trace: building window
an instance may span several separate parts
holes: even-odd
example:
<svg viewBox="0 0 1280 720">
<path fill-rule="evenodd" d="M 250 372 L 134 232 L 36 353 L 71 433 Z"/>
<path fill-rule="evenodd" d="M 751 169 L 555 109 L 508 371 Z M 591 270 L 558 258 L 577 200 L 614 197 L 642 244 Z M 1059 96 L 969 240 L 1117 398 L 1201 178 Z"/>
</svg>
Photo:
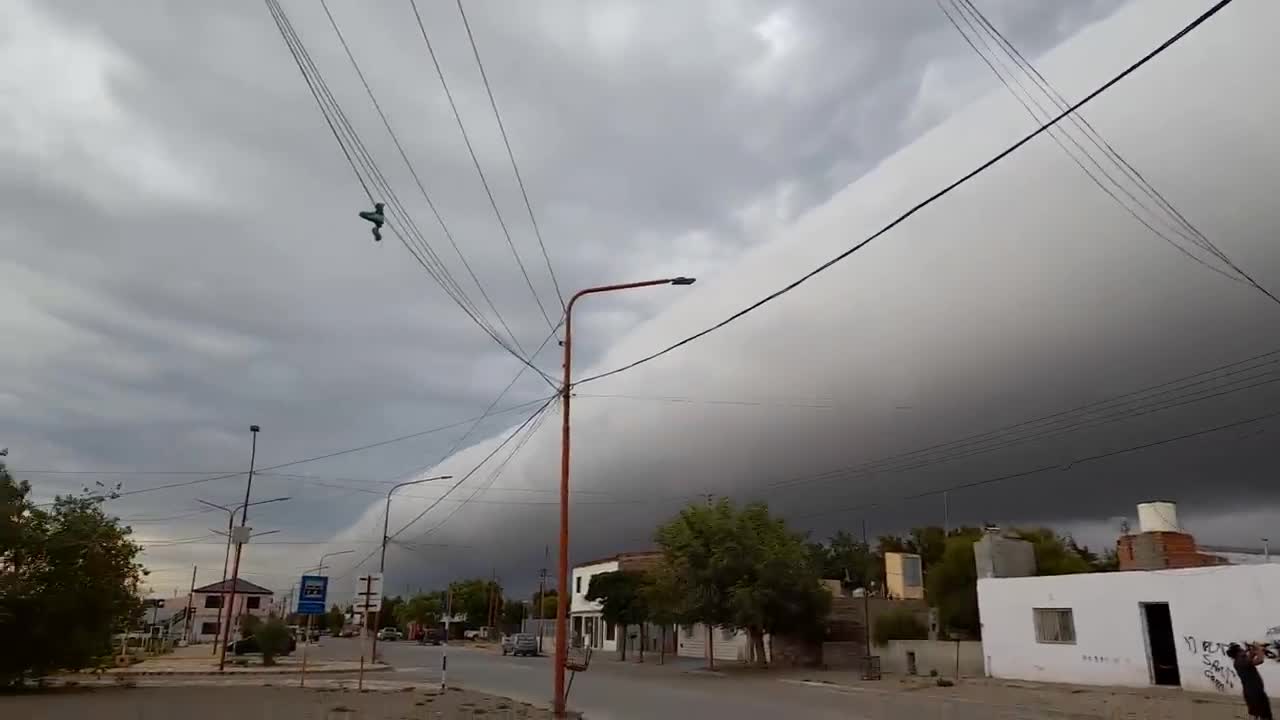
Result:
<svg viewBox="0 0 1280 720">
<path fill-rule="evenodd" d="M 723 627 L 721 630 L 721 637 L 723 641 L 731 641 L 735 638 L 736 632 L 734 629 L 727 627 Z"/>
<path fill-rule="evenodd" d="M 246 607 L 249 609 L 260 609 L 261 596 L 251 596 L 246 598 Z"/>
<path fill-rule="evenodd" d="M 575 577 L 575 592 L 581 595 L 582 591 L 582 580 L 581 576 Z"/>
<path fill-rule="evenodd" d="M 692 625 L 683 625 L 681 627 L 683 635 L 686 639 L 692 639 L 694 634 Z"/>
<path fill-rule="evenodd" d="M 222 604 L 221 603 L 222 597 L 219 595 L 206 595 L 204 601 L 204 607 L 207 609 L 216 609 L 221 608 Z"/>
<path fill-rule="evenodd" d="M 904 556 L 902 559 L 903 577 L 903 583 L 905 587 L 914 588 L 923 586 L 921 560 L 919 556 Z"/>
<path fill-rule="evenodd" d="M 608 641 L 614 641 L 615 637 L 615 628 L 614 624 L 607 621 L 604 621 L 605 633 L 605 639 Z"/>
<path fill-rule="evenodd" d="M 219 633 L 219 628 L 217 622 L 203 622 L 201 626 L 201 635 L 215 635 Z"/>
<path fill-rule="evenodd" d="M 1033 612 L 1037 643 L 1058 644 L 1076 644 L 1076 636 L 1072 609 L 1042 608 L 1034 608 Z"/>
</svg>

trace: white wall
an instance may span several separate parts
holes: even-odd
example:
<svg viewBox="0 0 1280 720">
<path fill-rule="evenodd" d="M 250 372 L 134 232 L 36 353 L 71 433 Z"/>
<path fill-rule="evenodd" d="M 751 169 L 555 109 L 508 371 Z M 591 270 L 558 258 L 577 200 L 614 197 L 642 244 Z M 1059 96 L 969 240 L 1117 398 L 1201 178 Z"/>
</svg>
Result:
<svg viewBox="0 0 1280 720">
<path fill-rule="evenodd" d="M 907 653 L 914 653 L 916 662 L 916 675 L 926 676 L 935 671 L 940 677 L 955 677 L 958 655 L 960 676 L 965 677 L 983 676 L 985 670 L 982 643 L 975 641 L 890 640 L 885 646 L 873 646 L 873 653 L 880 657 L 882 672 L 906 675 L 909 669 Z"/>
<path fill-rule="evenodd" d="M 1142 686 L 1153 685 L 1145 623 L 1140 603 L 1169 603 L 1182 686 L 1187 689 L 1239 695 L 1239 682 L 1224 652 L 1228 642 L 1271 642 L 1273 651 L 1280 650 L 1280 564 L 1036 577 L 978 579 L 978 596 L 987 673 L 994 677 L 1078 684 Z M 1032 608 L 1072 608 L 1076 638 L 1075 644 L 1037 644 Z M 1258 668 L 1271 693 L 1280 693 L 1280 663 L 1273 658 Z"/>
<path fill-rule="evenodd" d="M 745 631 L 735 632 L 730 638 L 726 638 L 722 628 L 714 627 L 712 633 L 714 659 L 724 661 L 748 661 L 750 654 L 749 637 Z M 679 657 L 706 658 L 707 627 L 701 623 L 690 626 L 676 626 L 676 652 Z M 768 635 L 765 639 L 766 653 L 768 652 Z M 686 634 L 686 627 L 691 628 L 691 634 Z"/>
</svg>

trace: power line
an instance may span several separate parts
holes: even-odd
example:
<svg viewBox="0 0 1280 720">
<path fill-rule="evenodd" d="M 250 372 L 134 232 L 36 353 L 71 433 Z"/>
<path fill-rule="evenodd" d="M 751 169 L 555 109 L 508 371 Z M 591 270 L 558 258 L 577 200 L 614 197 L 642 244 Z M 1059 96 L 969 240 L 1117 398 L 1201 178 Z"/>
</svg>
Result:
<svg viewBox="0 0 1280 720">
<path fill-rule="evenodd" d="M 918 212 L 1001 161 L 1084 106 L 1147 63 L 1235 0 L 1220 0 L 1216 4 L 1203 13 L 1177 33 L 1121 72 L 1053 118 L 966 174 L 925 198 L 872 234 L 794 281 L 716 323 L 665 348 L 619 367 L 578 381 L 578 385 L 621 373 L 658 358 L 722 328 L 773 300 L 791 291 L 845 259 L 904 222 Z"/>
<path fill-rule="evenodd" d="M 351 64 L 361 82 L 410 174 L 448 241 L 489 307 L 521 354 L 525 352 L 519 341 L 497 308 L 460 248 L 426 189 L 416 169 L 411 161 L 370 86 L 327 4 L 327 0 L 321 0 L 321 5 Z"/>
<path fill-rule="evenodd" d="M 1161 215 L 1135 196 L 1123 182 L 1110 174 L 1076 138 L 1064 127 L 1048 134 L 1062 150 L 1097 186 L 1150 231 L 1194 261 L 1234 281 L 1248 283 L 1274 302 L 1280 303 L 1278 299 L 1246 273 L 1180 212 L 1121 155 L 1100 134 L 1082 115 L 1074 115 L 1068 120 L 1100 151 L 1159 208 L 1166 211 L 1165 225 L 1182 238 L 1216 257 L 1239 275 L 1233 276 L 1210 264 L 1155 227 L 1107 186 L 1062 142 L 1059 133 L 1080 151 L 1095 169 L 1142 210 L 1156 216 Z M 956 13 L 987 51 L 980 50 L 940 0 L 936 0 L 939 8 L 959 34 L 1036 123 L 1041 122 L 1041 114 L 1047 117 L 1051 115 L 1000 56 L 1001 52 L 1024 72 L 1057 109 L 1067 108 L 1067 102 L 999 30 L 968 0 L 950 0 Z M 994 49 L 984 36 L 984 28 L 996 44 Z M 1026 100 L 1010 83 L 1011 79 L 1026 96 Z M 1004 70 L 997 69 L 988 52 Z M 1028 103 L 1035 104 L 1036 111 Z"/>
<path fill-rule="evenodd" d="M 387 537 L 392 538 L 397 537 L 433 509 L 482 467 L 485 463 L 499 452 L 522 430 L 545 412 L 555 397 L 547 399 L 538 409 L 515 428 L 488 454 L 470 470 L 456 481 L 444 494 L 437 498 L 410 521 Z"/>
<path fill-rule="evenodd" d="M 1266 369 L 1280 363 L 1280 349 L 1125 393 L 983 432 L 905 452 L 898 453 L 857 465 L 772 483 L 769 487 L 779 489 L 817 481 L 845 480 L 875 472 L 895 472 L 921 468 L 1083 429 L 1096 427 L 1248 389 L 1280 380 L 1280 376 L 1270 376 L 1265 372 L 1190 392 L 1188 390 L 1260 369 Z M 1258 382 L 1240 386 L 1241 382 L 1259 380 Z"/>
<path fill-rule="evenodd" d="M 526 408 L 540 402 L 548 402 L 558 396 L 550 396 L 511 406 L 497 412 L 479 416 L 418 432 L 368 444 L 265 467 L 254 472 L 265 472 L 328 459 L 339 456 L 371 449 L 419 437 L 464 425 L 477 420 Z M 171 483 L 112 494 L 104 499 L 113 499 L 180 487 L 185 487 L 244 475 L 244 472 L 223 474 L 186 481 Z"/>
<path fill-rule="evenodd" d="M 530 361 L 498 335 L 496 330 L 467 296 L 426 241 L 425 237 L 384 176 L 334 96 L 277 0 L 265 0 L 281 34 L 333 135 L 371 203 L 377 200 L 369 186 L 370 181 L 403 220 L 409 239 L 401 232 L 396 214 L 388 215 L 387 225 L 424 270 L 467 315 L 500 346 L 523 363 L 531 365 Z M 555 382 L 538 368 L 534 368 L 552 388 Z"/>
<path fill-rule="evenodd" d="M 970 482 L 954 484 L 896 498 L 892 501 L 907 501 L 937 495 L 955 490 L 966 489 L 992 484 L 1055 470 L 1066 471 L 1080 465 L 1116 456 L 1140 451 L 1272 419 L 1280 416 L 1280 411 L 1274 411 L 1269 413 L 1200 430 L 1107 452 L 1077 458 L 1063 462 L 1059 462 L 1017 472 Z M 827 510 L 796 516 L 796 520 L 807 519 L 837 513 L 868 509 L 883 506 L 887 502 L 880 502 Z"/>
<path fill-rule="evenodd" d="M 464 25 L 493 113 L 502 136 L 505 147 L 544 260 L 563 312 L 567 312 L 567 307 L 544 242 L 533 210 L 501 116 L 497 107 L 495 98 L 482 63 L 474 37 L 461 0 L 457 0 L 458 9 Z"/>
<path fill-rule="evenodd" d="M 574 393 L 574 397 L 583 398 L 612 399 L 621 399 L 682 404 L 717 405 L 763 407 L 786 407 L 820 409 L 833 409 L 838 407 L 834 404 L 827 404 L 775 401 L 735 399 L 715 399 L 674 396 L 650 396 L 627 394 L 604 394 Z"/>
<path fill-rule="evenodd" d="M 516 248 L 507 226 L 502 217 L 494 196 L 476 154 L 468 133 L 458 111 L 456 103 L 448 86 L 424 25 L 415 0 L 411 0 L 411 5 L 425 44 L 469 153 L 493 211 L 508 245 L 524 279 L 549 328 L 554 326 L 533 284 L 525 266 Z"/>
</svg>

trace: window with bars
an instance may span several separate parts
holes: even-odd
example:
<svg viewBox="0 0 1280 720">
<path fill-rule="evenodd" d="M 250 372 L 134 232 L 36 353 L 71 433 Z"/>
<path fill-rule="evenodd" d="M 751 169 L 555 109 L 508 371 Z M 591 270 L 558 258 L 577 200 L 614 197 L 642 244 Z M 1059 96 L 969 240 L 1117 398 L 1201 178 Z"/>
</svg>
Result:
<svg viewBox="0 0 1280 720">
<path fill-rule="evenodd" d="M 1056 644 L 1076 644 L 1076 636 L 1072 609 L 1066 608 L 1033 608 L 1033 615 L 1037 643 Z"/>
<path fill-rule="evenodd" d="M 217 609 L 222 606 L 221 599 L 223 598 L 219 595 L 206 595 L 204 599 L 204 607 L 207 609 Z"/>
</svg>

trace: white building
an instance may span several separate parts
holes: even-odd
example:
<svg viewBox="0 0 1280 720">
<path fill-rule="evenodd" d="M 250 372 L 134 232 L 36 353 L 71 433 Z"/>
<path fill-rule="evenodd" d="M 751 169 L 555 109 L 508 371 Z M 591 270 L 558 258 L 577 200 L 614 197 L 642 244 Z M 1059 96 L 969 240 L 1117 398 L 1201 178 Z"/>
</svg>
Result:
<svg viewBox="0 0 1280 720">
<path fill-rule="evenodd" d="M 195 642 L 213 642 L 218 635 L 218 625 L 220 616 L 225 622 L 225 615 L 220 615 L 219 609 L 224 601 L 224 593 L 229 593 L 232 581 L 228 580 L 196 588 L 193 592 L 193 612 L 192 635 Z M 235 602 L 236 617 L 249 614 L 265 619 L 268 615 L 272 606 L 272 591 L 240 578 L 237 582 Z M 233 635 L 239 630 L 233 630 Z"/>
<path fill-rule="evenodd" d="M 1173 685 L 1192 690 L 1240 695 L 1239 682 L 1224 651 L 1230 643 L 1267 642 L 1271 659 L 1258 668 L 1272 693 L 1280 692 L 1280 617 L 1276 612 L 1275 599 L 1280 596 L 1280 563 L 1035 577 L 978 579 L 978 595 L 986 673 L 992 677 L 1073 684 L 1134 686 Z"/>
<path fill-rule="evenodd" d="M 746 662 L 750 659 L 750 640 L 747 632 L 718 627 L 713 627 L 710 634 L 715 660 Z M 706 650 L 708 636 L 707 627 L 702 624 L 695 624 L 677 628 L 676 652 L 679 657 L 700 658 L 708 657 Z M 766 658 L 769 651 L 769 639 L 766 634 L 765 641 Z"/>
</svg>

